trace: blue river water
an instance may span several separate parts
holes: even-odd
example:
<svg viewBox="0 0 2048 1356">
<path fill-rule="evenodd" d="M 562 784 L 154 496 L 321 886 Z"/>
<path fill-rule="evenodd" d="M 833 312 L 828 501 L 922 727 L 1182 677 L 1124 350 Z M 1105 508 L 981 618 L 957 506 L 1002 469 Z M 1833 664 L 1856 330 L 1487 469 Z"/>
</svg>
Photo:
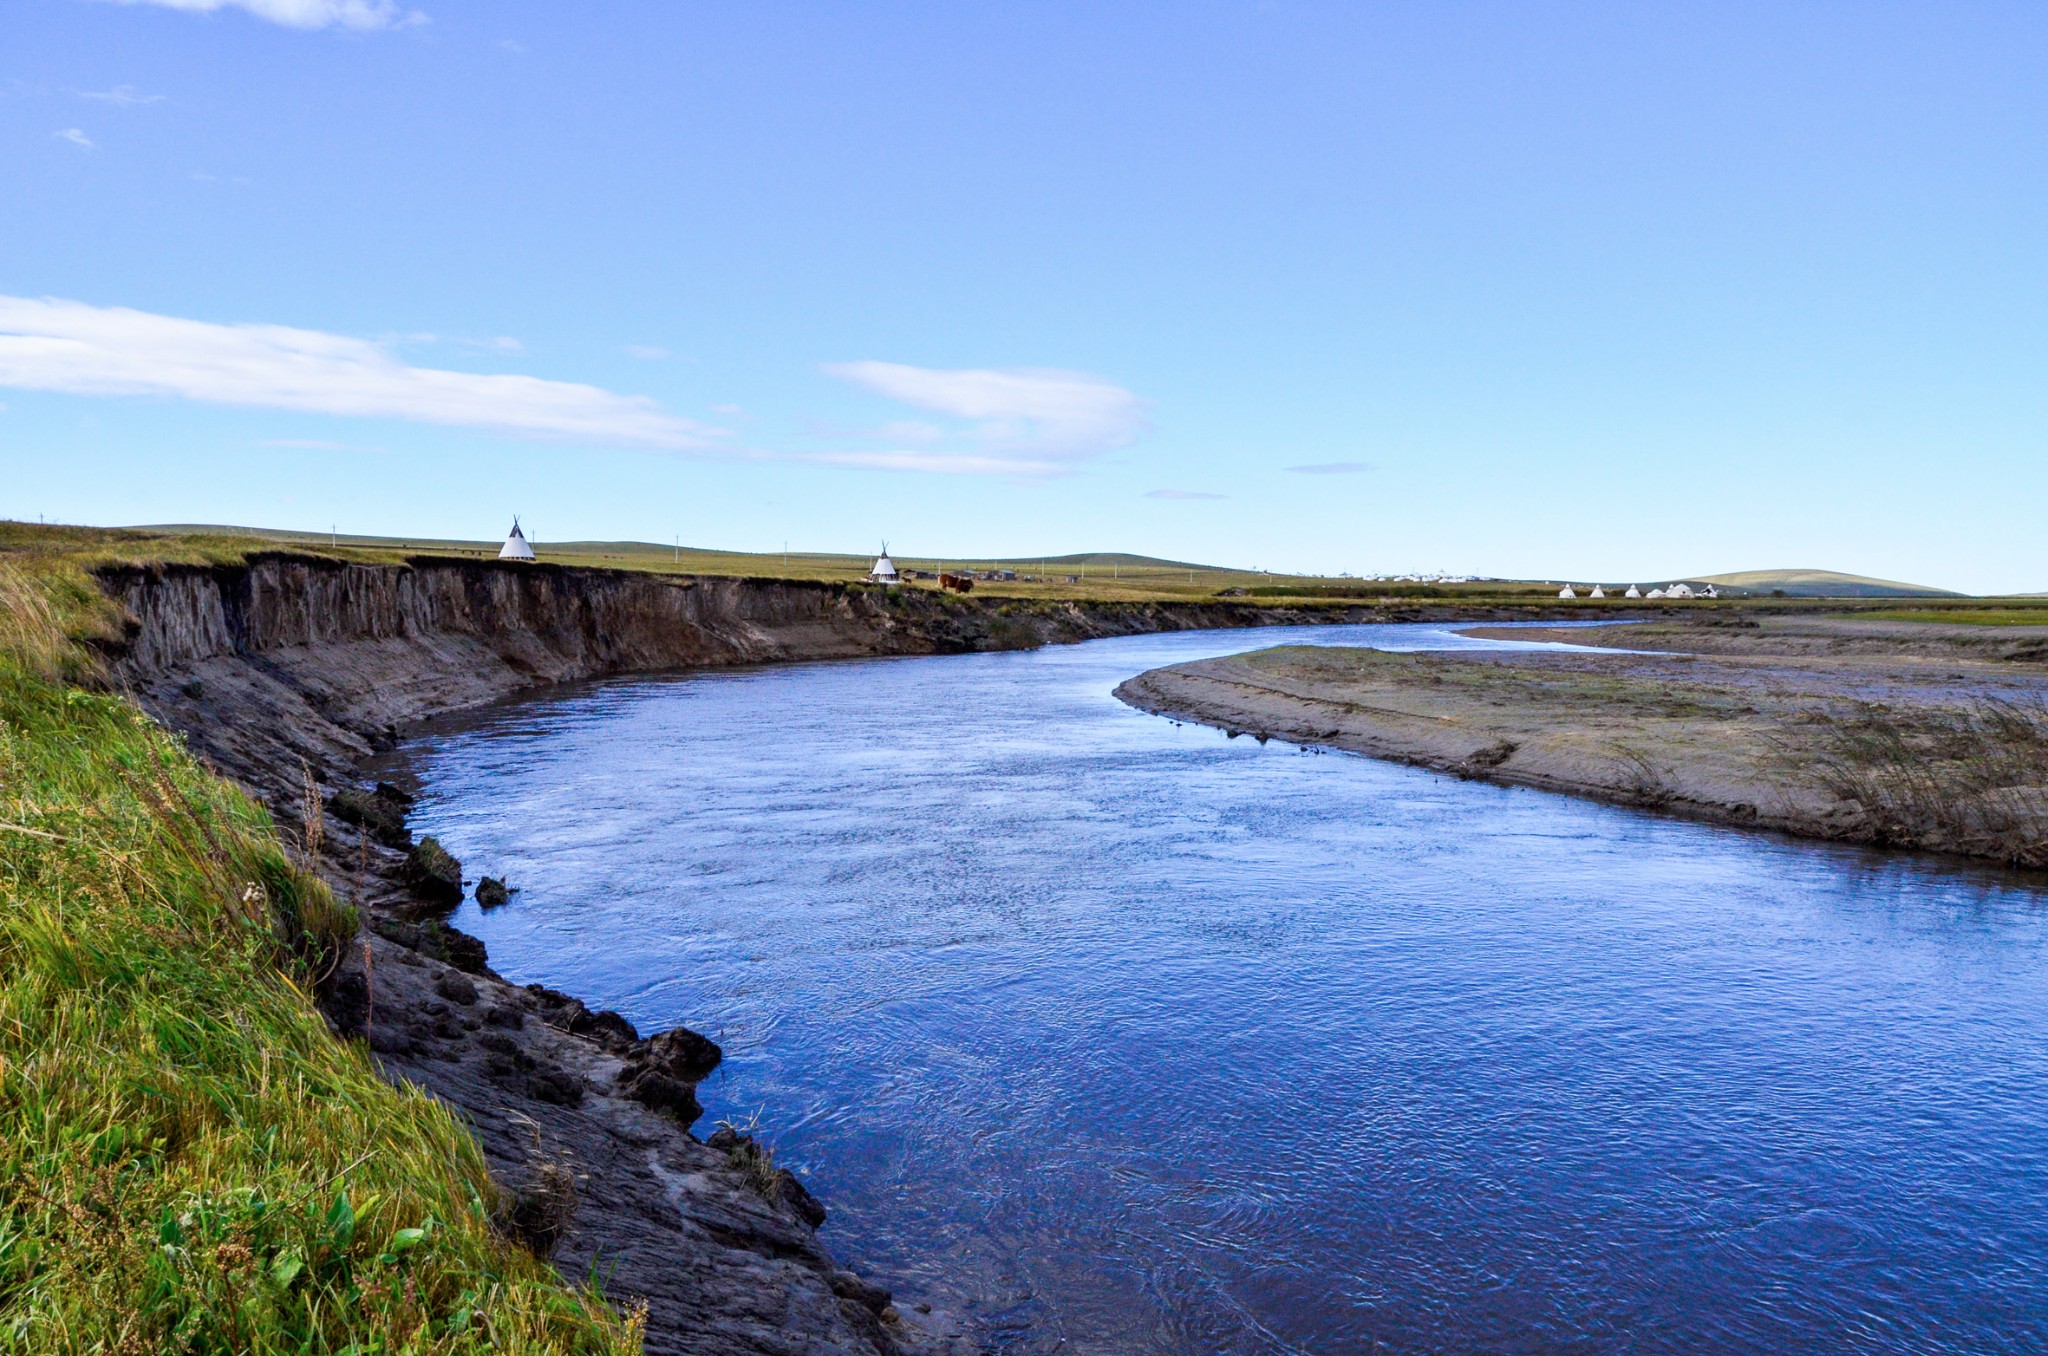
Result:
<svg viewBox="0 0 2048 1356">
<path fill-rule="evenodd" d="M 1111 688 L 1150 666 L 1284 642 L 1434 648 L 1479 644 L 1434 628 L 1379 626 L 1134 637 L 1015 653 L 802 665 L 601 683 L 431 726 L 405 752 L 424 792 L 415 818 L 467 864 L 522 887 L 507 908 L 460 913 L 501 972 L 620 1009 L 645 1031 L 685 1023 L 718 1039 L 728 1061 L 700 1091 L 712 1120 L 753 1116 L 833 1212 L 824 1235 L 839 1257 L 901 1292 L 964 1313 L 991 1349 L 1023 1353 L 1674 1352 L 2048 1352 L 2048 891 L 2017 875 L 1726 830 L 1178 724 L 1123 707 Z"/>
</svg>

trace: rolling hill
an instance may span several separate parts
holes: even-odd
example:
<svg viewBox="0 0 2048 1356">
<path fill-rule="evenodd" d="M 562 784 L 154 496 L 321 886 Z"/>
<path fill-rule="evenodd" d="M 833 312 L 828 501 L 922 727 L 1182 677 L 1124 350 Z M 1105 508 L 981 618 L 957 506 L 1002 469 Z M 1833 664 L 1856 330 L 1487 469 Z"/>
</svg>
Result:
<svg viewBox="0 0 2048 1356">
<path fill-rule="evenodd" d="M 1701 576 L 1703 580 L 1723 589 L 1760 593 L 1782 592 L 1792 597 L 1962 597 L 1953 591 L 1819 569 L 1774 569 Z"/>
</svg>

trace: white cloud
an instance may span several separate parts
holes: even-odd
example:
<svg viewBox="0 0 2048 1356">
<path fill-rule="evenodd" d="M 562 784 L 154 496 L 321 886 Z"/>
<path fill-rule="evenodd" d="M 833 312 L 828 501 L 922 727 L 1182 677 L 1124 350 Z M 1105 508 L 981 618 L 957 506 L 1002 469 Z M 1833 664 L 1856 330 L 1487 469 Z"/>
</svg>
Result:
<svg viewBox="0 0 2048 1356">
<path fill-rule="evenodd" d="M 53 138 L 66 141 L 88 150 L 95 148 L 95 143 L 79 128 L 67 128 L 53 133 Z"/>
<path fill-rule="evenodd" d="M 1365 462 L 1334 462 L 1291 466 L 1285 469 L 1293 473 L 1326 475 L 1331 474 L 1349 474 L 1370 472 L 1377 469 L 1374 464 Z"/>
<path fill-rule="evenodd" d="M 1147 493 L 1145 497 L 1153 499 L 1179 501 L 1199 501 L 1222 500 L 1228 497 L 1222 494 L 1174 489 L 1156 489 Z"/>
<path fill-rule="evenodd" d="M 946 436 L 946 430 L 936 424 L 921 420 L 893 420 L 885 423 L 876 430 L 877 435 L 884 440 L 910 446 L 935 446 L 943 442 Z"/>
<path fill-rule="evenodd" d="M 1102 378 L 1081 372 L 1026 368 L 942 370 L 878 361 L 826 364 L 824 372 L 904 403 L 970 423 L 953 433 L 922 421 L 907 425 L 923 447 L 821 454 L 816 459 L 841 464 L 985 474 L 1057 475 L 1071 471 L 1075 464 L 1132 444 L 1145 429 L 1147 401 Z M 967 443 L 970 450 L 940 445 L 946 441 Z"/>
<path fill-rule="evenodd" d="M 648 397 L 622 395 L 588 385 L 509 374 L 477 374 L 407 366 L 375 342 L 277 325 L 210 323 L 64 300 L 0 297 L 0 386 L 100 396 L 167 396 L 209 402 L 478 428 L 536 437 L 659 449 L 703 448 L 722 431 L 670 414 Z"/>
<path fill-rule="evenodd" d="M 833 466 L 955 474 L 1029 476 L 1056 474 L 1066 469 L 1055 464 L 1012 457 L 938 451 L 901 449 L 894 450 L 826 452 L 792 454 L 776 458 Z"/>
<path fill-rule="evenodd" d="M 133 85 L 123 84 L 106 91 L 77 91 L 78 97 L 124 108 L 148 105 L 163 101 L 165 96 L 158 94 L 140 94 Z"/>
<path fill-rule="evenodd" d="M 284 26 L 305 29 L 337 27 L 360 30 L 386 29 L 427 22 L 423 13 L 402 10 L 393 0 L 112 0 L 122 4 L 148 4 L 188 12 L 209 14 L 225 9 L 240 9 L 255 17 Z"/>
</svg>

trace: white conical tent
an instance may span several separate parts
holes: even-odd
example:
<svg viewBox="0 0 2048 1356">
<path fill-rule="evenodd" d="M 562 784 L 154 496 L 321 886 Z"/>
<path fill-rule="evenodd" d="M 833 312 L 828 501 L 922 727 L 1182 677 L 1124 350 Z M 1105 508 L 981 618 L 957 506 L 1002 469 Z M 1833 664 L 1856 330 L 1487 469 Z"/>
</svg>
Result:
<svg viewBox="0 0 2048 1356">
<path fill-rule="evenodd" d="M 1589 598 L 1598 599 L 1603 599 L 1607 596 L 1602 585 L 1597 584 L 1593 586 L 1588 595 Z"/>
<path fill-rule="evenodd" d="M 886 542 L 882 545 L 882 552 L 875 561 L 868 578 L 871 582 L 894 584 L 900 581 L 899 573 L 888 553 L 888 546 Z"/>
<path fill-rule="evenodd" d="M 1561 588 L 1557 596 L 1560 599 L 1575 599 L 1577 595 L 1571 586 L 1567 585 Z"/>
<path fill-rule="evenodd" d="M 499 554 L 499 559 L 526 560 L 535 560 L 535 554 L 527 540 L 516 517 L 514 523 Z"/>
<path fill-rule="evenodd" d="M 1625 598 L 1634 599 L 1641 598 L 1642 594 L 1638 586 L 1631 584 L 1628 588 L 1624 595 Z"/>
</svg>

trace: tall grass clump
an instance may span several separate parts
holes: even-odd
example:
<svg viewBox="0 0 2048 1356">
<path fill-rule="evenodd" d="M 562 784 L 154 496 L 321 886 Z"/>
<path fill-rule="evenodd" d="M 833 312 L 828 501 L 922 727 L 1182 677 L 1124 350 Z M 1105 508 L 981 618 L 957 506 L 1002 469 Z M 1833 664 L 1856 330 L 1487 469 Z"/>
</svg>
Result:
<svg viewBox="0 0 2048 1356">
<path fill-rule="evenodd" d="M 573 1287 L 491 1226 L 504 1204 L 469 1133 L 432 1098 L 384 1083 L 362 1049 L 332 1037 L 309 997 L 355 932 L 354 915 L 314 873 L 282 849 L 266 813 L 201 767 L 129 702 L 65 682 L 91 664 L 64 634 L 96 601 L 63 591 L 68 581 L 0 559 L 0 1351 L 71 1354 L 637 1352 L 639 1324 Z"/>
<path fill-rule="evenodd" d="M 1821 753 L 1813 766 L 1823 784 L 1840 798 L 1860 803 L 1881 841 L 1942 849 L 2034 867 L 2048 866 L 2048 707 L 1984 699 L 1969 706 L 1908 711 L 1870 705 L 1821 726 Z"/>
</svg>

